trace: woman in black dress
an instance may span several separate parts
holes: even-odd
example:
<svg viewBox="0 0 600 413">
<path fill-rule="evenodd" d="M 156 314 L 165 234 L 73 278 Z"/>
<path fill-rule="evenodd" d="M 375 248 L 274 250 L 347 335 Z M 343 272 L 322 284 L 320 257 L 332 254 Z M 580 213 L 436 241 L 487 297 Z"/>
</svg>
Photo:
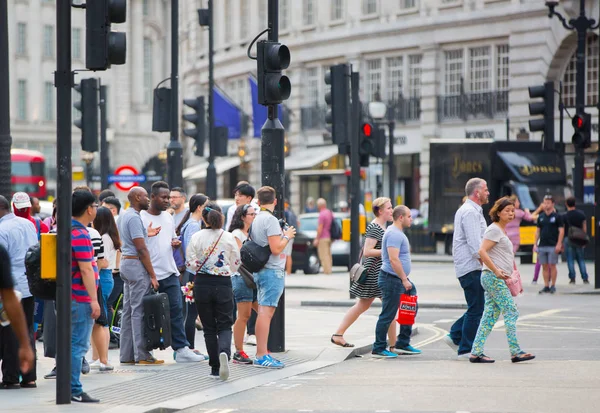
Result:
<svg viewBox="0 0 600 413">
<path fill-rule="evenodd" d="M 354 306 L 348 310 L 336 332 L 331 338 L 331 342 L 342 347 L 353 347 L 354 345 L 346 342 L 343 336 L 345 332 L 358 318 L 363 313 L 369 309 L 375 298 L 381 298 L 381 292 L 378 287 L 377 282 L 382 262 L 381 259 L 381 245 L 384 233 L 388 222 L 392 220 L 392 214 L 393 208 L 390 198 L 380 197 L 373 201 L 373 211 L 375 218 L 368 226 L 366 230 L 365 239 L 363 250 L 364 261 L 363 265 L 367 271 L 367 276 L 365 284 L 353 283 L 349 291 L 358 298 Z M 395 343 L 396 330 L 395 323 L 391 323 L 388 333 L 388 336 L 391 343 Z"/>
</svg>

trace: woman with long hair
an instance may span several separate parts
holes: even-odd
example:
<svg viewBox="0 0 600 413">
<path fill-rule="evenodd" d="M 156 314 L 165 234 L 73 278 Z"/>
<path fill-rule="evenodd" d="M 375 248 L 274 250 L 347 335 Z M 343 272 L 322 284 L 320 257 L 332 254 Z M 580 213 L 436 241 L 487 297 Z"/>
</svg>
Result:
<svg viewBox="0 0 600 413">
<path fill-rule="evenodd" d="M 192 236 L 202 229 L 202 208 L 208 200 L 207 196 L 203 194 L 194 194 L 189 201 L 189 208 L 176 230 L 177 235 L 181 238 L 180 254 L 183 254 L 184 262 L 187 247 L 190 243 Z M 196 322 L 198 315 L 196 307 L 194 303 L 184 301 L 183 307 L 184 311 L 184 324 L 186 337 L 190 345 L 190 349 L 197 354 L 201 354 L 195 348 Z M 181 276 L 181 281 L 183 285 L 194 281 L 194 274 L 187 269 Z"/>
<path fill-rule="evenodd" d="M 219 206 L 216 202 L 210 201 L 202 209 L 202 219 L 207 228 L 194 234 L 186 250 L 186 265 L 189 271 L 195 274 L 194 283 L 194 297 L 198 312 L 203 325 L 205 342 L 209 356 L 209 364 L 211 368 L 210 377 L 225 380 L 229 377 L 229 360 L 231 356 L 231 347 L 233 316 L 233 294 L 231 276 L 235 274 L 241 262 L 239 248 L 232 234 L 223 230 L 224 217 Z"/>
<path fill-rule="evenodd" d="M 253 364 L 252 360 L 245 352 L 243 346 L 243 341 L 247 323 L 253 310 L 258 312 L 257 294 L 257 290 L 248 287 L 242 276 L 238 272 L 232 276 L 232 285 L 234 298 L 237 308 L 237 317 L 233 327 L 233 334 L 236 351 L 233 357 L 234 363 L 245 364 Z M 241 205 L 235 210 L 229 230 L 235 238 L 237 245 L 241 249 L 243 243 L 248 239 L 249 229 L 257 213 L 252 205 L 251 204 Z"/>
<path fill-rule="evenodd" d="M 105 258 L 108 262 L 108 267 L 100 269 L 99 280 L 102 297 L 102 305 L 107 319 L 109 314 L 107 303 L 110 295 L 114 286 L 113 273 L 113 269 L 118 271 L 118 267 L 120 260 L 120 251 L 121 243 L 118 229 L 111 211 L 105 207 L 99 207 L 97 211 L 96 217 L 93 222 L 93 227 L 100 233 L 104 247 L 104 252 Z M 93 353 L 91 367 L 97 367 L 102 371 L 109 371 L 113 370 L 113 366 L 108 363 L 108 354 L 110 335 L 107 321 L 106 325 L 95 323 L 92 332 L 92 345 Z"/>
<path fill-rule="evenodd" d="M 471 350 L 470 363 L 492 363 L 496 361 L 485 355 L 484 350 L 485 343 L 501 313 L 504 318 L 506 334 L 513 363 L 525 361 L 535 358 L 532 354 L 523 352 L 519 345 L 516 334 L 516 324 L 519 314 L 513 298 L 505 280 L 509 278 L 516 266 L 514 258 L 513 246 L 506 232 L 506 225 L 515 218 L 514 203 L 509 197 L 503 197 L 496 201 L 489 213 L 493 223 L 486 229 L 481 246 L 479 250 L 479 255 L 484 265 L 481 277 L 481 283 L 485 291 L 485 297 L 484 312 Z"/>
<path fill-rule="evenodd" d="M 381 197 L 374 200 L 372 206 L 375 218 L 367 227 L 362 255 L 365 257 L 363 265 L 367 272 L 365 284 L 353 283 L 350 290 L 351 294 L 355 295 L 358 299 L 353 307 L 349 309 L 335 333 L 331 338 L 331 343 L 344 347 L 354 347 L 354 345 L 347 342 L 343 336 L 346 331 L 358 318 L 363 313 L 369 309 L 375 298 L 381 298 L 382 295 L 377 283 L 382 263 L 381 254 L 381 247 L 384 233 L 388 222 L 392 221 L 393 206 L 390 199 L 385 197 Z M 396 340 L 396 328 L 395 323 L 391 323 L 388 332 L 388 338 L 392 349 Z"/>
</svg>

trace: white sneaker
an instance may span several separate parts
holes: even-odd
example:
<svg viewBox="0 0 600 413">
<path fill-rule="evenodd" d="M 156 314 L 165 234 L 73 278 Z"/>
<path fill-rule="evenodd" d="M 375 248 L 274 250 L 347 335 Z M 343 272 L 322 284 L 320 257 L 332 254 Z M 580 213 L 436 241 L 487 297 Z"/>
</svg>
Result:
<svg viewBox="0 0 600 413">
<path fill-rule="evenodd" d="M 469 353 L 463 353 L 465 354 L 458 355 L 457 358 L 458 361 L 469 361 L 471 354 Z"/>
<path fill-rule="evenodd" d="M 176 363 L 189 363 L 196 362 L 205 361 L 205 357 L 203 355 L 199 355 L 195 353 L 187 347 L 176 350 Z"/>
<path fill-rule="evenodd" d="M 451 339 L 450 335 L 445 335 L 447 336 L 444 336 L 443 340 L 454 352 L 458 352 L 459 346 L 453 342 L 452 337 Z"/>
<path fill-rule="evenodd" d="M 254 335 L 247 335 L 245 340 L 244 343 L 248 345 L 256 346 L 257 345 L 256 340 L 256 336 Z"/>
<path fill-rule="evenodd" d="M 88 364 L 91 369 L 99 369 L 101 367 L 101 363 L 99 359 L 95 360 Z"/>
<path fill-rule="evenodd" d="M 99 363 L 99 370 L 100 372 L 113 371 L 114 369 L 114 367 L 109 363 L 105 364 L 101 363 Z"/>
<path fill-rule="evenodd" d="M 230 375 L 229 360 L 227 354 L 223 352 L 221 352 L 219 356 L 220 367 L 219 370 L 219 377 L 222 381 L 226 381 L 229 377 Z"/>
</svg>

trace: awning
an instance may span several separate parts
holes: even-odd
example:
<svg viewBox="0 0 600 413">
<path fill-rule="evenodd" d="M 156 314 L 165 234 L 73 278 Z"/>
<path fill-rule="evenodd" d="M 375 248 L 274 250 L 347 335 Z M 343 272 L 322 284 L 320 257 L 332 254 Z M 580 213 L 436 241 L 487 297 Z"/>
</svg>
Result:
<svg viewBox="0 0 600 413">
<path fill-rule="evenodd" d="M 203 159 L 199 163 L 193 166 L 187 168 L 183 170 L 183 176 L 184 180 L 198 180 L 206 178 L 208 164 L 207 160 Z M 240 165 L 241 161 L 239 157 L 235 156 L 229 157 L 223 157 L 215 159 L 215 167 L 217 175 L 221 174 L 225 172 Z"/>
<path fill-rule="evenodd" d="M 522 183 L 538 184 L 551 183 L 564 183 L 566 180 L 566 172 L 564 167 L 564 163 L 557 154 L 553 153 L 552 152 L 498 152 L 497 154 L 501 161 L 494 170 L 494 174 L 497 179 L 513 179 Z"/>
<path fill-rule="evenodd" d="M 292 155 L 285 159 L 285 170 L 288 171 L 311 168 L 332 157 L 338 154 L 338 145 L 328 145 L 326 146 L 310 147 L 293 153 Z"/>
</svg>

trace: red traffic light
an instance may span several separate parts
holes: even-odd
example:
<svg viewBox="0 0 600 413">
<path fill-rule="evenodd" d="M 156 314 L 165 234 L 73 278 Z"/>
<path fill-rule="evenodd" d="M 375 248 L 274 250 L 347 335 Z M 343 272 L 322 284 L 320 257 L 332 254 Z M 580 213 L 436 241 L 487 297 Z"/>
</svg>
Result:
<svg viewBox="0 0 600 413">
<path fill-rule="evenodd" d="M 362 133 L 367 137 L 371 137 L 372 133 L 372 125 L 368 123 L 364 123 L 362 126 Z"/>
<path fill-rule="evenodd" d="M 583 117 L 579 115 L 575 115 L 572 120 L 572 126 L 577 129 L 581 129 L 584 125 L 584 121 Z"/>
</svg>

